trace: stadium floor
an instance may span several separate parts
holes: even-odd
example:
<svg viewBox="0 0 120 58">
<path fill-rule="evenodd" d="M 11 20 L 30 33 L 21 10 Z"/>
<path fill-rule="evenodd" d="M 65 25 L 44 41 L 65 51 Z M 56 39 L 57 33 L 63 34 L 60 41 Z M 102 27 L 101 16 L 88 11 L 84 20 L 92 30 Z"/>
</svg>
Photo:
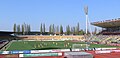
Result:
<svg viewBox="0 0 120 58">
<path fill-rule="evenodd" d="M 77 42 L 65 41 L 67 42 L 61 41 L 14 41 L 16 42 L 12 42 L 9 46 L 9 48 L 8 46 L 6 50 L 42 50 L 47 49 L 45 50 L 50 49 L 67 49 L 72 48 L 73 44 L 83 44 L 87 44 L 84 42 Z M 111 47 L 117 47 L 115 46 L 111 46 L 100 44 L 90 44 L 89 48 L 98 48 Z M 82 45 L 81 48 L 84 48 L 82 47 L 86 48 L 86 46 L 87 45 L 83 46 L 85 45 Z M 79 47 L 79 48 L 80 48 L 80 47 Z"/>
</svg>

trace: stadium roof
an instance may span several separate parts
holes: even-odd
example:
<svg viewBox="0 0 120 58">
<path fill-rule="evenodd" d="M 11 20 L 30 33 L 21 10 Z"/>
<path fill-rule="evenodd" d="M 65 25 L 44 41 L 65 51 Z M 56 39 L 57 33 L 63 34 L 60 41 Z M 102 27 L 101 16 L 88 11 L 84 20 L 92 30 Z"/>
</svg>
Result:
<svg viewBox="0 0 120 58">
<path fill-rule="evenodd" d="M 11 34 L 15 32 L 4 31 L 0 31 L 0 33 L 9 34 Z"/>
<path fill-rule="evenodd" d="M 90 23 L 93 25 L 104 28 L 109 28 L 120 27 L 120 18 L 118 18 L 116 19 L 108 20 L 96 22 Z"/>
</svg>

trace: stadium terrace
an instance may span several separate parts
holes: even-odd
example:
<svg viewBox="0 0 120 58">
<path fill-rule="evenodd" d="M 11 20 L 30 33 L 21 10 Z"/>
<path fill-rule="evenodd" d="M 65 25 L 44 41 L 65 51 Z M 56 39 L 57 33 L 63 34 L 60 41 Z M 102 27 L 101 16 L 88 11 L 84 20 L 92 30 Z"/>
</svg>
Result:
<svg viewBox="0 0 120 58">
<path fill-rule="evenodd" d="M 108 20 L 96 22 L 91 23 L 92 25 L 97 26 L 102 28 L 102 32 L 99 34 L 110 35 L 119 35 L 120 33 L 120 18 L 118 18 L 116 19 Z"/>
<path fill-rule="evenodd" d="M 91 23 L 93 25 L 104 28 L 116 27 L 120 27 L 120 18 L 118 18 L 116 19 L 108 20 L 95 22 Z"/>
</svg>

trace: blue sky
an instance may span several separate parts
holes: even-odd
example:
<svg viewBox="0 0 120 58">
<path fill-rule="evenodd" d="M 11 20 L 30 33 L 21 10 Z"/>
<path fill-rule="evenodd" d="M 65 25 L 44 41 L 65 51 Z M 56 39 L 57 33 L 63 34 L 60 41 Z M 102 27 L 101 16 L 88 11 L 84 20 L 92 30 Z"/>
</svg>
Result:
<svg viewBox="0 0 120 58">
<path fill-rule="evenodd" d="M 120 0 L 0 0 L 0 31 L 12 31 L 14 23 L 21 24 L 25 22 L 26 23 L 31 25 L 33 31 L 38 31 L 41 23 L 45 23 L 47 28 L 50 24 L 61 25 L 63 25 L 65 29 L 66 24 L 67 25 L 74 26 L 79 22 L 80 23 L 80 27 L 81 29 L 85 29 L 85 21 L 84 6 L 87 5 L 88 5 L 89 9 L 88 11 L 89 11 L 88 15 L 91 22 L 93 22 L 105 20 L 109 19 L 118 18 L 120 17 Z"/>
</svg>

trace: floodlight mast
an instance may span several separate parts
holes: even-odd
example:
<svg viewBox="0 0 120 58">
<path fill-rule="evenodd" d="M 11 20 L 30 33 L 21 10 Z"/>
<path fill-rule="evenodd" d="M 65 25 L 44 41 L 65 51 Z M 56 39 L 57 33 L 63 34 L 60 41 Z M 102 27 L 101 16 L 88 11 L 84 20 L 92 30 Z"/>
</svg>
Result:
<svg viewBox="0 0 120 58">
<path fill-rule="evenodd" d="M 84 9 L 86 17 L 86 35 L 88 32 L 88 6 L 85 6 Z"/>
</svg>

